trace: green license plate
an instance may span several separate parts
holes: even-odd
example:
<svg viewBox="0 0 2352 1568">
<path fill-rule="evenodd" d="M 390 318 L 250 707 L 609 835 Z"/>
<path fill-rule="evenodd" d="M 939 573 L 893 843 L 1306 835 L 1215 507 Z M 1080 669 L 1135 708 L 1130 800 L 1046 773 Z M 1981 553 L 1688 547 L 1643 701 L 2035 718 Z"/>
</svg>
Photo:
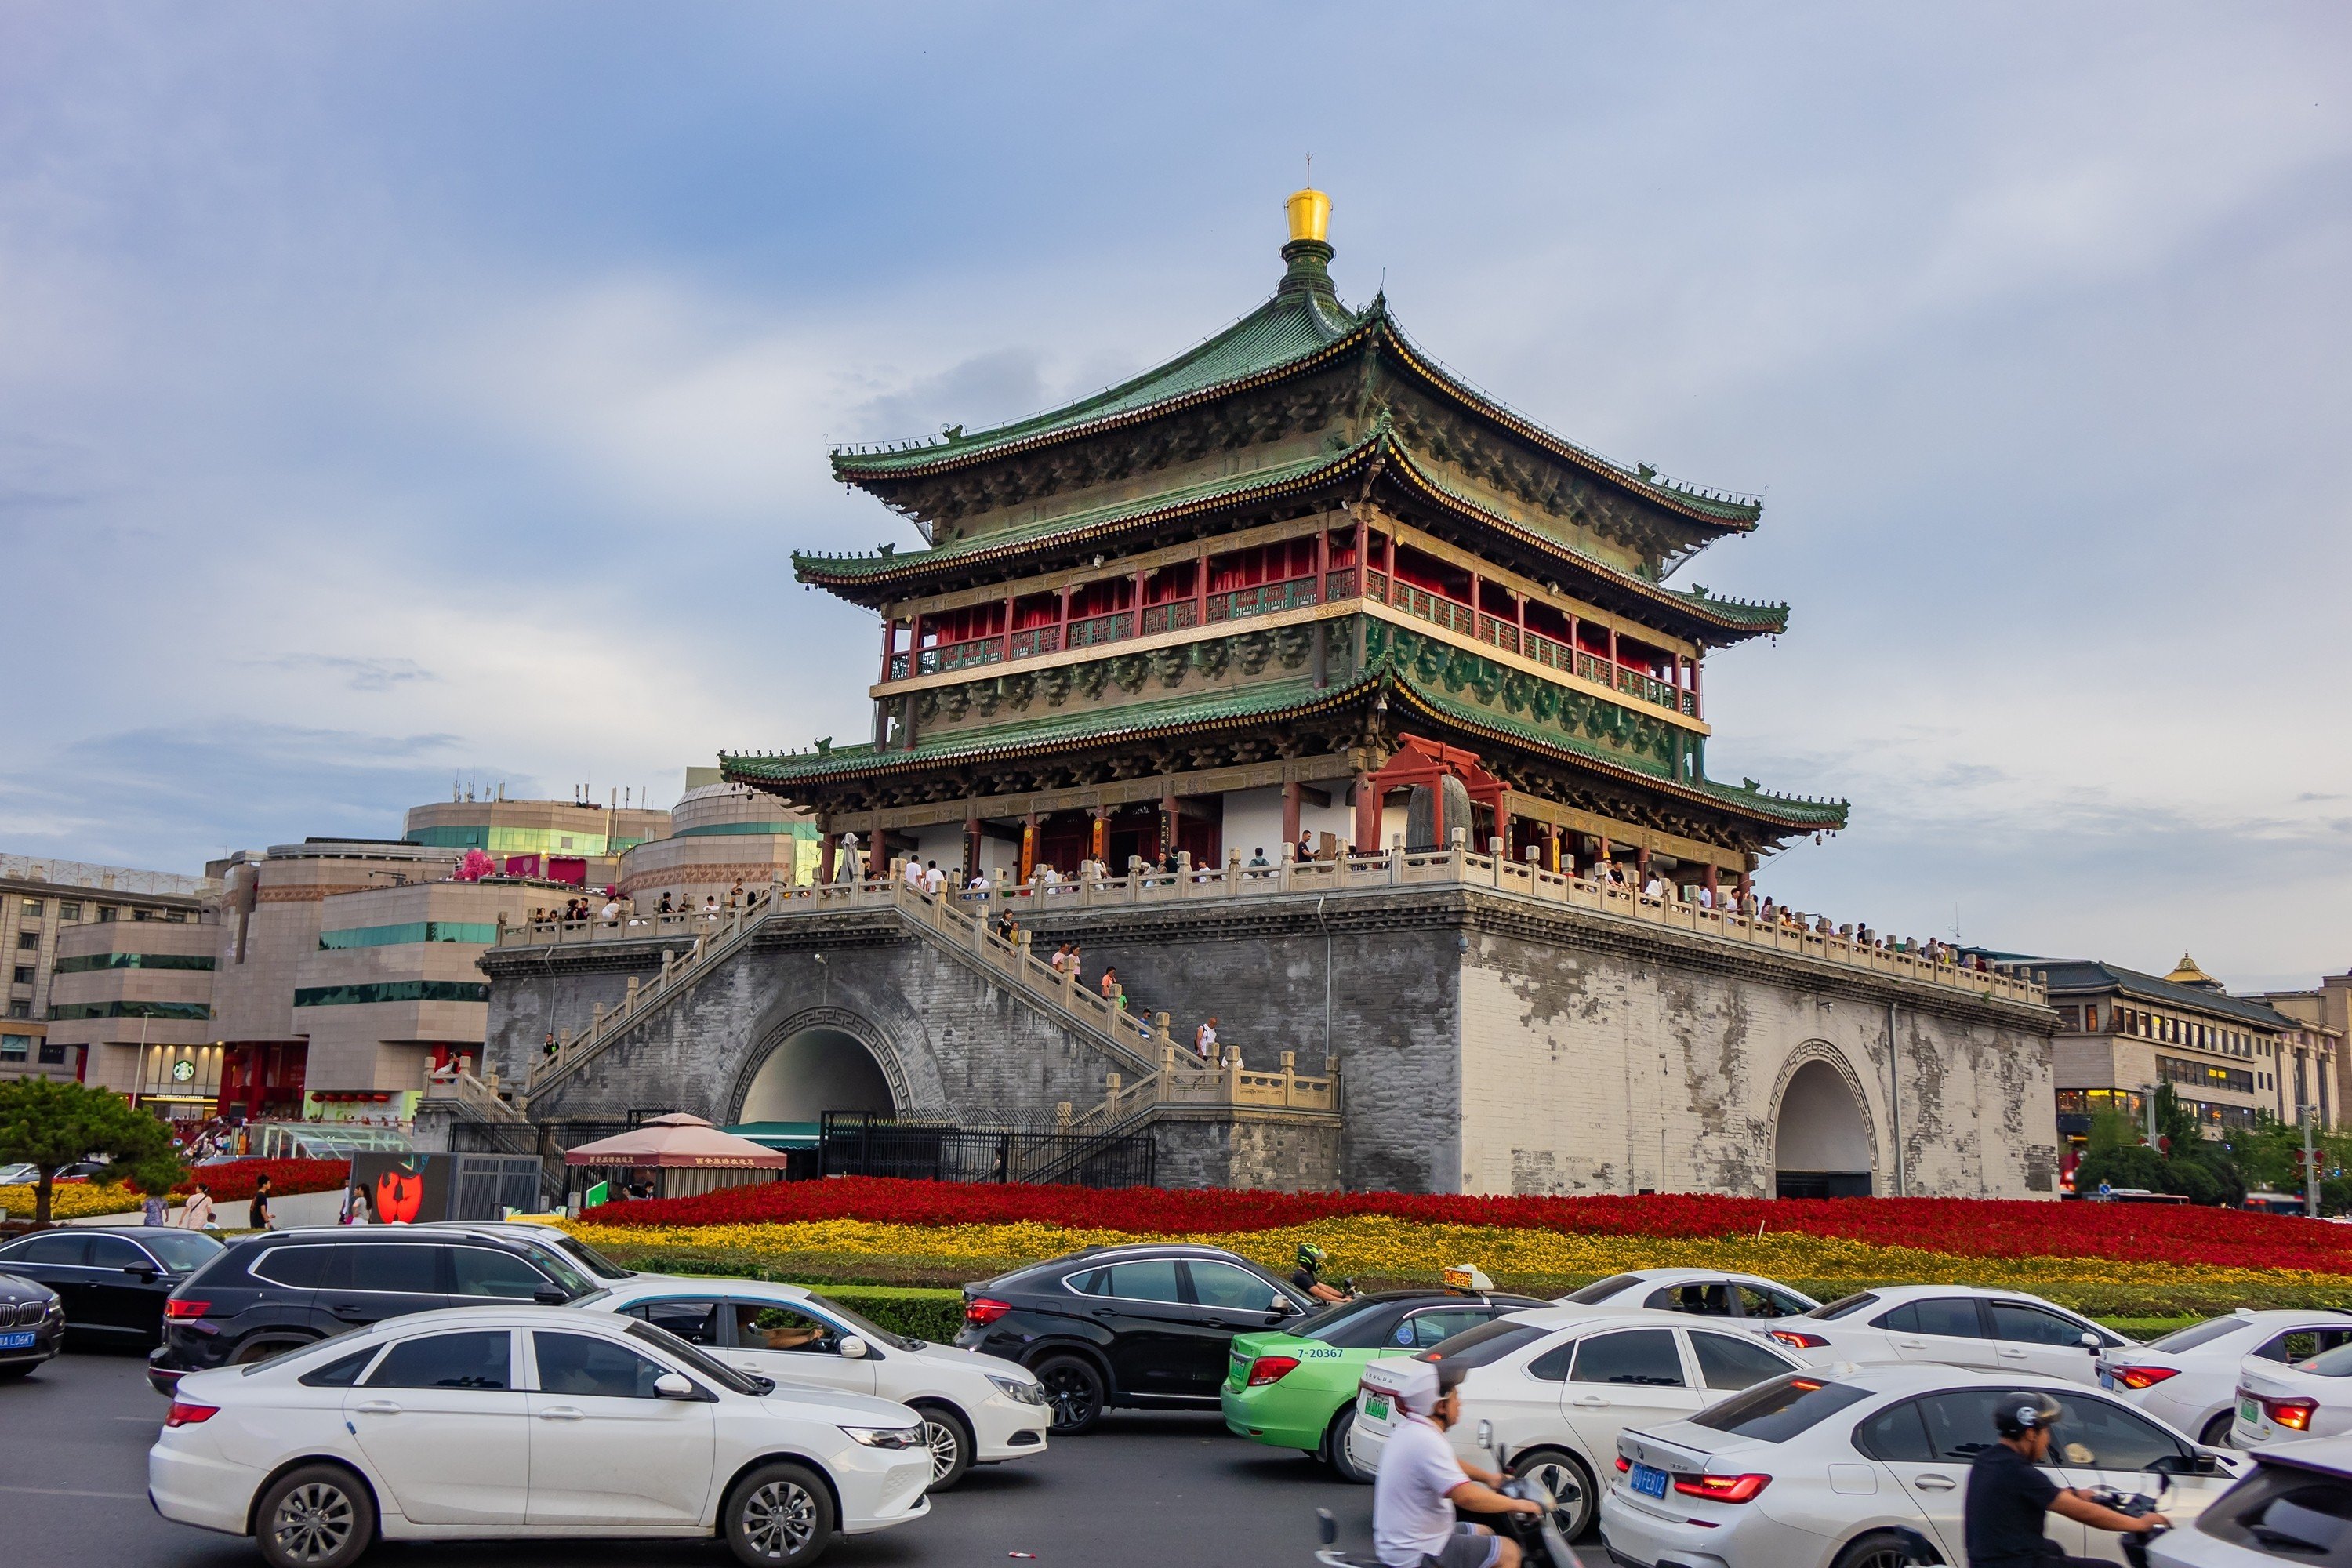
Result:
<svg viewBox="0 0 2352 1568">
<path fill-rule="evenodd" d="M 2239 1413 L 2242 1419 L 2251 1424 L 2258 1424 L 2263 1417 L 2259 1402 L 2252 1398 L 2242 1398 L 2240 1403 Z"/>
<path fill-rule="evenodd" d="M 1384 1397 L 1367 1395 L 1363 1405 L 1363 1414 L 1367 1418 L 1377 1421 L 1386 1421 L 1390 1415 L 1390 1404 Z"/>
</svg>

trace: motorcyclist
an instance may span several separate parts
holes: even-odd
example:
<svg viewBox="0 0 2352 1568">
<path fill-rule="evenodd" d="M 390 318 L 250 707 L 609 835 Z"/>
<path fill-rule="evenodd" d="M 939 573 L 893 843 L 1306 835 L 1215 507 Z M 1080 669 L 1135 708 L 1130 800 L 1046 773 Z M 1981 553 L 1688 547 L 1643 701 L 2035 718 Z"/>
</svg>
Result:
<svg viewBox="0 0 2352 1568">
<path fill-rule="evenodd" d="M 1460 1462 L 1444 1433 L 1460 1418 L 1458 1386 L 1465 1368 L 1412 1358 L 1399 1364 L 1398 1419 L 1381 1452 L 1373 1498 L 1373 1541 L 1380 1561 L 1390 1568 L 1517 1568 L 1522 1559 L 1517 1543 L 1482 1526 L 1456 1521 L 1456 1505 L 1490 1515 L 1509 1512 L 1540 1515 L 1541 1506 L 1533 1500 L 1506 1498 L 1494 1489 L 1504 1478 Z"/>
<path fill-rule="evenodd" d="M 1301 1243 L 1297 1251 L 1297 1267 L 1290 1278 L 1293 1284 L 1318 1302 L 1333 1303 L 1349 1300 L 1349 1292 L 1323 1281 L 1319 1275 L 1328 1260 L 1327 1252 L 1318 1246 Z"/>
<path fill-rule="evenodd" d="M 2049 1512 L 2099 1529 L 2128 1533 L 2164 1529 L 2169 1522 L 2160 1512 L 2134 1517 L 2103 1506 L 2083 1491 L 2060 1488 L 2040 1467 L 2050 1458 L 2051 1426 L 2061 1417 L 2061 1405 L 2046 1392 L 2026 1391 L 2002 1395 L 1994 1414 L 2000 1441 L 1979 1451 L 1973 1459 L 1964 1501 L 1964 1540 L 1969 1568 L 2113 1568 L 2095 1560 L 2069 1556 L 2044 1534 L 2044 1517 Z"/>
</svg>

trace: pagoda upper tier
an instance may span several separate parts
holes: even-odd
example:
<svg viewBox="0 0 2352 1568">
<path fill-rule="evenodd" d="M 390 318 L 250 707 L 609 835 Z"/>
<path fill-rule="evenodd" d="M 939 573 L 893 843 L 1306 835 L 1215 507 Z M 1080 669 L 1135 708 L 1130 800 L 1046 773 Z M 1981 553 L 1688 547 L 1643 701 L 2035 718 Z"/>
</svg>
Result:
<svg viewBox="0 0 2352 1568">
<path fill-rule="evenodd" d="M 929 440 L 835 450 L 833 471 L 915 521 L 934 550 L 966 556 L 976 547 L 1032 542 L 1049 549 L 1069 519 L 1112 510 L 1147 489 L 1166 500 L 1170 471 L 1208 464 L 1208 482 L 1226 476 L 1228 455 L 1319 437 L 1327 458 L 1362 444 L 1382 422 L 1398 446 L 1413 454 L 1427 483 L 1528 536 L 1528 544 L 1656 584 L 1681 561 L 1722 535 L 1753 530 L 1761 512 L 1757 499 L 1671 483 L 1644 464 L 1629 468 L 1556 436 L 1450 374 L 1403 335 L 1381 294 L 1359 311 L 1339 302 L 1328 270 L 1332 247 L 1318 238 L 1296 238 L 1283 249 L 1288 269 L 1273 297 L 1255 310 L 1174 360 L 1104 392 L 1052 411 L 976 434 L 954 427 Z"/>
</svg>

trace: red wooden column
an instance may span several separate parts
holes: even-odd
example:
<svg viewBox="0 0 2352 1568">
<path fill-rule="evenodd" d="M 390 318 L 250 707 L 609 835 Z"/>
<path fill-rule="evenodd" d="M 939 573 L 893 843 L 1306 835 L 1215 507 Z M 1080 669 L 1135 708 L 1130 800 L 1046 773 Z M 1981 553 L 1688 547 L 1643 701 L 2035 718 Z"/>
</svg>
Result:
<svg viewBox="0 0 2352 1568">
<path fill-rule="evenodd" d="M 1360 855 L 1375 855 L 1382 852 L 1380 839 L 1382 815 L 1380 789 L 1374 784 L 1372 773 L 1367 769 L 1355 775 L 1355 852 Z"/>
<path fill-rule="evenodd" d="M 982 837 L 981 826 L 975 810 L 969 810 L 964 826 L 965 847 L 963 875 L 967 881 L 981 871 Z"/>
<path fill-rule="evenodd" d="M 1066 649 L 1069 646 L 1068 634 L 1071 618 L 1071 605 L 1076 591 L 1076 586 L 1066 586 L 1058 593 L 1058 607 L 1057 632 L 1055 646 L 1057 649 Z"/>
<path fill-rule="evenodd" d="M 1619 665 L 1619 644 L 1617 629 L 1612 626 L 1608 628 L 1607 655 L 1612 668 L 1607 683 L 1612 690 L 1618 687 L 1616 670 Z"/>
<path fill-rule="evenodd" d="M 1019 880 L 1024 886 L 1027 884 L 1034 869 L 1037 830 L 1037 814 L 1033 811 L 1024 815 L 1019 867 Z"/>
<path fill-rule="evenodd" d="M 1147 572 L 1139 570 L 1129 574 L 1132 586 L 1132 598 L 1130 613 L 1130 635 L 1139 636 L 1143 633 L 1146 593 Z"/>
<path fill-rule="evenodd" d="M 821 860 L 819 877 L 819 884 L 829 885 L 834 880 L 838 846 L 838 836 L 828 831 L 821 836 Z"/>
<path fill-rule="evenodd" d="M 882 625 L 883 636 L 879 680 L 887 681 L 891 679 L 891 661 L 898 622 L 893 617 L 885 616 Z"/>
<path fill-rule="evenodd" d="M 1300 835 L 1301 797 L 1300 785 L 1294 780 L 1282 785 L 1283 820 L 1282 830 L 1285 841 L 1295 846 Z"/>
<path fill-rule="evenodd" d="M 1369 579 L 1372 568 L 1369 554 L 1369 521 L 1360 511 L 1357 519 L 1355 557 L 1358 580 L 1357 592 L 1360 596 L 1370 596 Z"/>
<path fill-rule="evenodd" d="M 1092 808 L 1092 819 L 1090 826 L 1090 858 L 1108 871 L 1108 819 L 1109 808 L 1098 805 Z"/>
<path fill-rule="evenodd" d="M 1545 868 L 1549 872 L 1556 875 L 1560 871 L 1560 834 L 1558 824 L 1548 822 L 1543 825 L 1546 837 Z"/>
<path fill-rule="evenodd" d="M 1693 718 L 1703 716 L 1704 700 L 1701 694 L 1700 660 L 1694 655 L 1690 668 L 1690 689 L 1693 700 Z"/>
<path fill-rule="evenodd" d="M 1204 543 L 1196 561 L 1195 607 L 1195 626 L 1206 626 L 1206 604 L 1210 553 Z M 1173 618 L 1171 610 L 1171 626 Z"/>
<path fill-rule="evenodd" d="M 1160 804 L 1161 822 L 1161 838 L 1160 854 L 1163 860 L 1174 855 L 1180 847 L 1181 826 L 1181 808 L 1171 780 L 1163 784 L 1163 792 Z"/>
<path fill-rule="evenodd" d="M 1318 525 L 1315 536 L 1315 546 L 1313 566 L 1315 586 L 1312 602 L 1319 605 L 1328 600 L 1329 557 L 1328 527 Z"/>
<path fill-rule="evenodd" d="M 1708 906 L 1712 908 L 1720 908 L 1718 868 L 1711 860 L 1704 868 L 1702 880 Z"/>
</svg>

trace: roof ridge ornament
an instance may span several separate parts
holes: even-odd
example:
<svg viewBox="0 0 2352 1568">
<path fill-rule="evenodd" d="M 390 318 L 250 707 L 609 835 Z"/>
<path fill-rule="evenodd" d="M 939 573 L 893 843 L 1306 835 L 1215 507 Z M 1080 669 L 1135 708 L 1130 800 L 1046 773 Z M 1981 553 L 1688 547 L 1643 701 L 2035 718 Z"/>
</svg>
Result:
<svg viewBox="0 0 2352 1568">
<path fill-rule="evenodd" d="M 1327 194 L 1309 185 L 1292 194 L 1285 203 L 1289 238 L 1280 252 L 1288 268 L 1277 289 L 1277 295 L 1304 293 L 1322 295 L 1337 305 L 1336 294 L 1327 268 L 1335 252 L 1327 240 L 1331 203 Z"/>
</svg>

